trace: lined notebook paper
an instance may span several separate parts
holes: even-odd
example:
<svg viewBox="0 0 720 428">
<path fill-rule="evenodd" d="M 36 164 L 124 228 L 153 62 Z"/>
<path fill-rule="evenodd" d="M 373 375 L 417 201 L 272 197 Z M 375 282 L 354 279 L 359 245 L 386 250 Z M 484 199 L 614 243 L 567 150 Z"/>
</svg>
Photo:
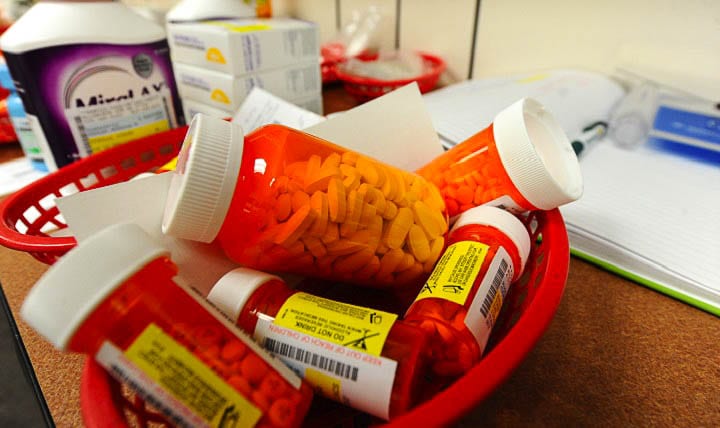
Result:
<svg viewBox="0 0 720 428">
<path fill-rule="evenodd" d="M 643 147 L 635 151 L 625 150 L 614 145 L 608 138 L 594 145 L 580 160 L 585 183 L 584 194 L 579 200 L 561 208 L 567 226 L 571 247 L 575 253 L 622 275 L 720 316 L 720 166 L 707 164 Z"/>
</svg>

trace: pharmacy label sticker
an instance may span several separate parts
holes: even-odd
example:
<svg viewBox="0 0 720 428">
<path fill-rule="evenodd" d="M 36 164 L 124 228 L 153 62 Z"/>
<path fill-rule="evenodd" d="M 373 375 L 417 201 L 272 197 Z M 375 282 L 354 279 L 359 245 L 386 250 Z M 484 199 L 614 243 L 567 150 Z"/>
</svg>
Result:
<svg viewBox="0 0 720 428">
<path fill-rule="evenodd" d="M 486 345 L 492 329 L 499 315 L 501 308 L 514 274 L 512 261 L 508 253 L 504 248 L 500 247 L 490 263 L 487 273 L 483 279 L 468 309 L 465 320 L 465 324 L 475 338 L 482 351 Z"/>
<path fill-rule="evenodd" d="M 144 373 L 148 377 L 203 420 L 205 425 L 214 426 L 224 426 L 231 421 L 239 426 L 254 426 L 262 415 L 261 411 L 229 385 L 198 358 L 156 325 L 150 323 L 124 353 L 125 358 Z"/>
<path fill-rule="evenodd" d="M 273 323 L 271 318 L 259 317 L 254 334 L 255 340 L 271 353 L 301 376 L 320 394 L 333 400 L 381 418 L 388 419 L 391 393 L 397 370 L 397 362 L 382 356 L 371 355 L 343 345 Z"/>
<path fill-rule="evenodd" d="M 366 353 L 377 356 L 381 354 L 384 344 L 390 329 L 397 318 L 395 314 L 338 302 L 304 293 L 296 293 L 284 303 L 274 321 L 275 324 Z"/>
<path fill-rule="evenodd" d="M 468 241 L 461 241 L 449 246 L 436 264 L 435 268 L 418 295 L 415 301 L 427 298 L 439 298 L 454 302 L 460 305 L 464 305 L 467 299 L 484 260 L 487 254 L 489 246 L 483 243 Z"/>
<path fill-rule="evenodd" d="M 208 427 L 206 421 L 196 414 L 187 406 L 178 400 L 128 359 L 119 348 L 107 340 L 101 346 L 95 357 L 96 361 L 117 381 L 127 385 L 147 403 L 161 411 L 168 421 L 179 427 Z"/>
</svg>

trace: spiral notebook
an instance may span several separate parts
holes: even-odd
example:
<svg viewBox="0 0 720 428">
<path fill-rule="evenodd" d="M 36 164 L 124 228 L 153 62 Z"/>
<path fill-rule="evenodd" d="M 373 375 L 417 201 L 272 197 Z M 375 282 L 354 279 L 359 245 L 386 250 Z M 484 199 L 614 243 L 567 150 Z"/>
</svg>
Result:
<svg viewBox="0 0 720 428">
<path fill-rule="evenodd" d="M 585 186 L 583 195 L 579 200 L 560 208 L 566 222 L 572 253 L 641 284 L 700 308 L 720 317 L 720 165 L 703 163 L 674 154 L 645 147 L 632 151 L 619 148 L 607 137 L 593 146 L 580 160 Z"/>
</svg>

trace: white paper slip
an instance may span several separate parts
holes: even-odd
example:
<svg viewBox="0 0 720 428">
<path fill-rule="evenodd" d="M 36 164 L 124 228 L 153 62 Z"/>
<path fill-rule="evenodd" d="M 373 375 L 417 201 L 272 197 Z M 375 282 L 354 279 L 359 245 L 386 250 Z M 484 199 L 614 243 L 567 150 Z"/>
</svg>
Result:
<svg viewBox="0 0 720 428">
<path fill-rule="evenodd" d="M 264 125 L 276 123 L 301 130 L 325 120 L 322 116 L 301 108 L 270 93 L 256 86 L 246 98 L 238 110 L 233 116 L 233 122 L 239 124 L 247 134 Z"/>
<path fill-rule="evenodd" d="M 306 129 L 306 132 L 405 170 L 414 171 L 441 154 L 443 150 L 417 85 L 414 82 Z"/>
<path fill-rule="evenodd" d="M 57 199 L 56 203 L 73 235 L 80 242 L 100 230 L 111 225 L 121 223 L 133 223 L 139 225 L 153 238 L 170 251 L 172 260 L 178 267 L 180 276 L 191 286 L 197 289 L 201 294 L 206 295 L 218 279 L 239 265 L 227 259 L 220 249 L 212 245 L 172 237 L 162 233 L 161 227 L 168 187 L 173 173 L 163 173 L 78 193 Z"/>
</svg>

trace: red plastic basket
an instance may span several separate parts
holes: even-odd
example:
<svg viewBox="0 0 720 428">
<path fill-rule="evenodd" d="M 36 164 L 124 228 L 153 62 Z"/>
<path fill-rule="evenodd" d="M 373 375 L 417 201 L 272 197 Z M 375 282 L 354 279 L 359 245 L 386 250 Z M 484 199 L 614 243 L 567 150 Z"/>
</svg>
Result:
<svg viewBox="0 0 720 428">
<path fill-rule="evenodd" d="M 417 77 L 394 80 L 383 80 L 349 74 L 343 71 L 342 65 L 336 66 L 334 72 L 338 80 L 342 81 L 345 90 L 356 98 L 359 102 L 364 102 L 382 95 L 414 81 L 418 84 L 421 93 L 427 92 L 433 89 L 436 85 L 441 74 L 446 69 L 446 64 L 444 60 L 437 56 L 427 53 L 420 53 L 420 55 L 429 69 L 423 74 Z M 358 57 L 358 59 L 365 61 L 371 61 L 377 58 L 375 57 Z"/>
<path fill-rule="evenodd" d="M 7 197 L 0 205 L 0 244 L 11 249 L 27 252 L 40 261 L 51 264 L 77 244 L 73 237 L 51 235 L 67 227 L 54 202 L 55 198 L 78 192 L 126 181 L 138 174 L 163 165 L 175 157 L 179 151 L 188 128 L 184 126 L 126 143 L 98 153 L 71 164 L 38 180 Z"/>
<path fill-rule="evenodd" d="M 563 294 L 569 266 L 569 250 L 566 229 L 558 209 L 531 213 L 526 221 L 534 242 L 524 274 L 510 289 L 489 344 L 487 353 L 480 362 L 462 377 L 410 412 L 387 423 L 386 427 L 406 427 L 447 425 L 457 420 L 483 400 L 513 372 L 543 334 L 555 313 Z M 76 244 L 72 237 L 52 237 L 41 231 L 44 227 L 65 228 L 56 207 L 43 200 L 63 195 L 67 186 L 74 186 L 78 192 L 127 180 L 135 175 L 166 163 L 179 151 L 186 129 L 180 128 L 110 149 L 65 167 L 22 189 L 5 200 L 0 207 L 0 244 L 18 250 L 28 252 L 45 263 L 52 263 Z M 135 426 L 143 427 L 167 425 L 161 416 L 151 409 L 138 397 L 113 379 L 91 359 L 87 359 L 81 378 L 80 402 L 84 422 L 89 428 Z M 365 415 L 317 397 L 305 425 L 351 427 L 371 425 L 375 422 Z M 29 220 L 27 211 L 36 211 L 36 219 Z M 19 232 L 17 224 L 22 224 L 27 231 Z M 86 185 L 88 178 L 93 184 Z"/>
</svg>

